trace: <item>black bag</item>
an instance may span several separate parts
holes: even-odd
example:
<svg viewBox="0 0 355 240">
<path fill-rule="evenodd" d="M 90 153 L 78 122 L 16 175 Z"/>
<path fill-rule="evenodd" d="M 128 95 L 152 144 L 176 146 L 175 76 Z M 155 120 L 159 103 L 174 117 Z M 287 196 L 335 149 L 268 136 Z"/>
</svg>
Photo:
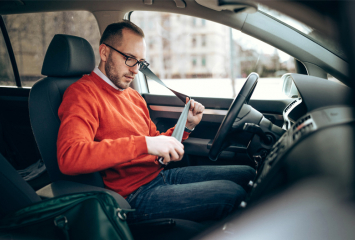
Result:
<svg viewBox="0 0 355 240">
<path fill-rule="evenodd" d="M 120 209 L 118 204 L 114 198 L 108 193 L 104 192 L 88 192 L 86 193 L 72 194 L 42 201 L 19 210 L 6 216 L 0 222 L 0 239 L 86 239 L 107 239 L 134 240 L 126 222 L 126 212 L 135 210 L 126 210 Z"/>
</svg>

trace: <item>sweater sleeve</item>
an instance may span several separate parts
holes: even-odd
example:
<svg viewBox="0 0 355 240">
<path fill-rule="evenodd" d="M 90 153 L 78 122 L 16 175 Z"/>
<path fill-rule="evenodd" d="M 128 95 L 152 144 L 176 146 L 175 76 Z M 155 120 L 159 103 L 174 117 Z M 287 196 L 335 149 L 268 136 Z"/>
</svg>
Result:
<svg viewBox="0 0 355 240">
<path fill-rule="evenodd" d="M 69 88 L 64 95 L 63 100 L 58 112 L 61 123 L 58 134 L 57 147 L 57 157 L 60 170 L 65 174 L 69 175 L 73 175 L 89 173 L 100 171 L 110 168 L 116 165 L 124 163 L 136 158 L 140 155 L 148 152 L 145 139 L 145 136 L 133 136 L 115 139 L 107 139 L 100 141 L 94 140 L 99 124 L 99 115 L 100 107 L 95 95 L 89 88 L 84 85 L 76 85 Z"/>
</svg>

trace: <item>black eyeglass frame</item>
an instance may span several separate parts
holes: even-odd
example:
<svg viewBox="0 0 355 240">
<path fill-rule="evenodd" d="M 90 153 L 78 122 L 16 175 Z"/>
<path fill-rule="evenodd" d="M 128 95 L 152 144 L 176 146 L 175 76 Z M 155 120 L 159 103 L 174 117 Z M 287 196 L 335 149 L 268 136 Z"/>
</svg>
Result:
<svg viewBox="0 0 355 240">
<path fill-rule="evenodd" d="M 111 46 L 105 43 L 102 43 L 105 45 L 119 53 L 125 57 L 126 57 L 125 64 L 130 67 L 134 67 L 137 64 L 139 64 L 139 69 L 143 69 L 148 67 L 150 64 L 148 62 L 144 61 L 140 61 L 135 58 L 131 56 L 129 56 L 123 53 Z M 127 62 L 129 58 L 134 59 L 137 61 L 136 63 L 131 66 L 132 65 L 127 64 Z"/>
</svg>

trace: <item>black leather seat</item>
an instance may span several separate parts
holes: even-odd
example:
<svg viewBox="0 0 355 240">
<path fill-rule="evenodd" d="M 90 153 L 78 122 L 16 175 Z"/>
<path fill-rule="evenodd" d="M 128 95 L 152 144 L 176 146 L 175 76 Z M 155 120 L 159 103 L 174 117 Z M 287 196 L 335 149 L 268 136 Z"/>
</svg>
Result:
<svg viewBox="0 0 355 240">
<path fill-rule="evenodd" d="M 42 69 L 42 74 L 47 76 L 36 83 L 30 91 L 29 104 L 30 121 L 37 145 L 46 166 L 52 184 L 38 191 L 38 194 L 42 197 L 53 197 L 65 194 L 88 191 L 104 190 L 104 184 L 102 179 L 99 173 L 86 174 L 75 176 L 70 176 L 62 174 L 57 163 L 56 151 L 56 144 L 60 121 L 57 112 L 62 100 L 63 95 L 67 87 L 79 79 L 85 74 L 89 74 L 95 68 L 95 58 L 93 50 L 89 42 L 82 38 L 73 36 L 59 34 L 54 36 L 48 48 L 44 61 Z M 131 208 L 123 197 L 116 193 L 105 189 L 107 191 L 111 193 L 122 207 Z"/>
<path fill-rule="evenodd" d="M 30 118 L 33 132 L 40 152 L 48 171 L 52 184 L 36 192 L 42 197 L 54 197 L 64 194 L 102 189 L 111 193 L 123 208 L 130 208 L 130 206 L 124 198 L 115 192 L 104 189 L 103 181 L 99 173 L 84 174 L 77 176 L 69 176 L 61 173 L 58 166 L 56 152 L 57 154 L 56 143 L 60 122 L 57 112 L 62 100 L 63 95 L 67 87 L 79 79 L 85 74 L 89 74 L 95 68 L 95 58 L 93 50 L 91 46 L 85 39 L 73 36 L 59 34 L 55 36 L 50 44 L 45 57 L 42 69 L 42 75 L 47 76 L 36 83 L 31 90 L 29 100 L 29 104 Z M 168 236 L 173 236 L 186 238 L 195 234 L 202 229 L 200 224 L 190 221 L 174 219 L 163 219 L 161 220 L 149 221 L 145 223 L 131 225 L 133 235 L 139 238 L 146 239 L 146 232 L 156 229 L 152 226 L 157 226 L 155 236 L 159 238 L 164 238 Z M 164 232 L 164 228 L 169 231 L 168 235 Z M 140 229 L 145 229 L 145 231 L 140 231 Z"/>
<path fill-rule="evenodd" d="M 104 187 L 102 179 L 99 173 L 95 173 L 76 176 L 68 176 L 61 173 L 57 163 L 56 148 L 56 144 L 60 121 L 58 115 L 58 109 L 61 103 L 63 95 L 67 87 L 79 79 L 85 74 L 89 74 L 95 67 L 95 58 L 93 50 L 91 46 L 85 39 L 73 36 L 63 35 L 57 34 L 53 39 L 48 48 L 44 61 L 42 69 L 42 75 L 48 76 L 37 82 L 31 89 L 29 100 L 29 108 L 31 124 L 32 128 L 39 150 L 47 168 L 51 181 L 66 180 L 88 184 L 100 187 Z"/>
</svg>

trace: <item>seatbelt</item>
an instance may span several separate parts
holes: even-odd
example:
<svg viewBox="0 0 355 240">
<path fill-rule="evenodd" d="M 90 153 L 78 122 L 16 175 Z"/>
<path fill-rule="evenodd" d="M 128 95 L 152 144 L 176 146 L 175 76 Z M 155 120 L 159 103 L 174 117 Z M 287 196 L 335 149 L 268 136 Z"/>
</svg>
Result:
<svg viewBox="0 0 355 240">
<path fill-rule="evenodd" d="M 184 94 L 178 92 L 170 88 L 163 83 L 148 67 L 140 65 L 142 66 L 139 70 L 148 77 L 153 80 L 167 88 L 175 94 L 185 105 L 185 107 L 182 112 L 178 120 L 174 130 L 171 136 L 174 137 L 180 142 L 182 141 L 183 134 L 184 132 L 188 114 L 190 107 L 191 102 L 191 98 L 188 96 Z M 168 165 L 163 163 L 163 158 L 161 157 L 157 160 L 163 165 Z M 188 103 L 186 103 L 186 98 L 190 99 L 189 100 Z"/>
</svg>

